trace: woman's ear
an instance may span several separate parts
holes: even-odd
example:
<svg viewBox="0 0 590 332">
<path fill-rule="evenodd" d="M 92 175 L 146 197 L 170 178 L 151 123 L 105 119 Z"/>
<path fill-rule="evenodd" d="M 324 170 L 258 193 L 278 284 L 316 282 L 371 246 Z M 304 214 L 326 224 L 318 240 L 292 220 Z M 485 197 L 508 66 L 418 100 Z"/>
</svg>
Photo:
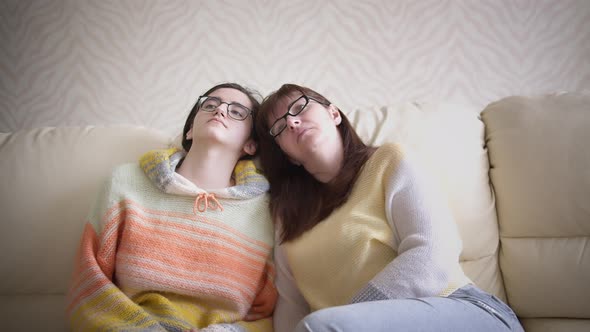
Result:
<svg viewBox="0 0 590 332">
<path fill-rule="evenodd" d="M 332 104 L 331 103 L 328 107 L 328 110 L 334 121 L 337 127 L 342 121 L 342 118 L 340 112 L 338 108 Z"/>
<path fill-rule="evenodd" d="M 192 140 L 192 127 L 191 127 L 188 132 L 187 132 L 185 137 L 187 141 L 188 140 Z"/>
<path fill-rule="evenodd" d="M 250 155 L 254 155 L 255 154 L 257 149 L 257 145 L 255 141 L 251 138 L 249 138 L 247 142 L 245 144 L 243 148 L 243 150 L 246 154 Z"/>
</svg>

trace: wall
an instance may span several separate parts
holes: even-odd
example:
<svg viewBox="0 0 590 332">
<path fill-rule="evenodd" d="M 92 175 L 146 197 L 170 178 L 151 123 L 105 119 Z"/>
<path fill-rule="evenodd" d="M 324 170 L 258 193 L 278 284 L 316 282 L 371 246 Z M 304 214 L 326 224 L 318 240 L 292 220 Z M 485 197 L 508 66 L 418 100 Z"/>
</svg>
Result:
<svg viewBox="0 0 590 332">
<path fill-rule="evenodd" d="M 307 85 L 323 93 L 343 110 L 391 104 L 401 101 L 451 101 L 480 107 L 507 95 L 590 90 L 590 1 L 584 0 L 391 1 L 385 0 L 364 1 L 270 0 L 240 1 L 99 1 L 57 0 L 53 1 L 3 0 L 0 4 L 0 132 L 42 126 L 124 123 L 145 125 L 177 134 L 198 95 L 213 84 L 229 80 L 245 84 L 267 94 L 287 81 Z"/>
</svg>

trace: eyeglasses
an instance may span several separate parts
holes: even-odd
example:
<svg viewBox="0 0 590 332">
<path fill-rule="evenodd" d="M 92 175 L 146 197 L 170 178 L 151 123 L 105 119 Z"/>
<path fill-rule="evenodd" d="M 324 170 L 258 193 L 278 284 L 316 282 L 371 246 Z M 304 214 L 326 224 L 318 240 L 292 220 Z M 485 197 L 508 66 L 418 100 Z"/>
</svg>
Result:
<svg viewBox="0 0 590 332">
<path fill-rule="evenodd" d="M 227 105 L 227 115 L 231 118 L 236 120 L 241 121 L 245 120 L 252 112 L 251 110 L 244 106 L 238 103 L 232 102 L 231 103 L 223 102 L 220 98 L 211 96 L 199 96 L 197 103 L 199 106 L 199 110 L 207 112 L 214 112 L 220 105 L 225 104 Z"/>
<path fill-rule="evenodd" d="M 322 105 L 328 106 L 328 104 L 320 101 L 312 97 L 303 95 L 298 98 L 288 106 L 288 111 L 282 116 L 273 123 L 270 129 L 270 134 L 272 137 L 276 137 L 282 133 L 287 126 L 287 116 L 296 116 L 305 110 L 310 101 L 313 101 Z"/>
</svg>

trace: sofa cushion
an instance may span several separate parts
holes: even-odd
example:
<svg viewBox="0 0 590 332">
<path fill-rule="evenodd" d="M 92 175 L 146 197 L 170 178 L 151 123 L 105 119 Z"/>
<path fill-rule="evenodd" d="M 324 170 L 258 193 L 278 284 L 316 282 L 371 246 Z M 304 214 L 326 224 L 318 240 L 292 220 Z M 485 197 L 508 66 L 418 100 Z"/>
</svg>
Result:
<svg viewBox="0 0 590 332">
<path fill-rule="evenodd" d="M 530 332 L 586 332 L 590 331 L 590 320 L 586 319 L 542 319 L 530 318 L 528 319 L 520 319 L 525 331 Z"/>
<path fill-rule="evenodd" d="M 65 313 L 66 299 L 65 295 L 8 295 L 2 297 L 0 304 L 0 318 L 2 318 L 2 331 L 44 331 L 49 332 L 53 331 L 58 332 L 68 331 L 68 326 Z"/>
<path fill-rule="evenodd" d="M 486 139 L 490 157 L 491 177 L 496 194 L 501 241 L 500 265 L 502 270 L 509 303 L 520 317 L 543 317 L 590 318 L 590 292 L 588 288 L 590 278 L 590 95 L 568 93 L 533 97 L 510 97 L 489 105 L 482 114 L 486 127 Z"/>
<path fill-rule="evenodd" d="M 448 199 L 463 239 L 462 266 L 467 275 L 479 286 L 486 290 L 504 298 L 502 282 L 497 262 L 498 236 L 496 216 L 492 191 L 489 185 L 487 152 L 484 147 L 484 127 L 478 110 L 467 106 L 448 103 L 405 103 L 379 108 L 360 109 L 345 113 L 363 140 L 372 145 L 379 145 L 388 142 L 402 143 L 429 173 Z"/>
</svg>

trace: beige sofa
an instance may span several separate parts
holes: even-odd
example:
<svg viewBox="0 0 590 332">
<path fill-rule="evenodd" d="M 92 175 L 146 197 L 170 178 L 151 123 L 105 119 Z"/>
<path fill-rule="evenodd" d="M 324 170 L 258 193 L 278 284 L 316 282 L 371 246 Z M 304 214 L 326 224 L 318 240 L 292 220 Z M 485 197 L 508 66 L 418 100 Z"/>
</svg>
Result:
<svg viewBox="0 0 590 332">
<path fill-rule="evenodd" d="M 507 300 L 521 319 L 527 331 L 590 331 L 590 95 L 558 94 L 531 98 L 511 97 L 491 104 L 483 111 L 446 103 L 432 104 L 411 103 L 349 112 L 349 116 L 363 138 L 374 144 L 395 140 L 406 145 L 435 177 L 452 207 L 464 241 L 463 266 L 467 274 L 481 287 Z M 0 245 L 1 268 L 0 281 L 0 329 L 4 331 L 60 331 L 66 329 L 64 314 L 65 293 L 71 274 L 72 263 L 86 215 L 99 185 L 115 165 L 136 160 L 146 150 L 168 146 L 174 139 L 152 129 L 119 126 L 105 127 L 44 128 L 0 134 L 0 167 L 2 171 Z"/>
</svg>

